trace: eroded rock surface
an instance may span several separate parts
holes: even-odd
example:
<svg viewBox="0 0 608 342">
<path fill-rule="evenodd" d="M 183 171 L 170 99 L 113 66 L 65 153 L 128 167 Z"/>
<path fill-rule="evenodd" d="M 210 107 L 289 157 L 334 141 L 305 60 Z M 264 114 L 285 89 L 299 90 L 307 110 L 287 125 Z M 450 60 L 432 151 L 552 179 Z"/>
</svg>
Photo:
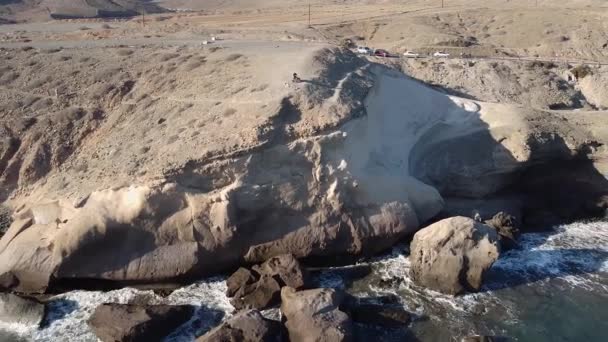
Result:
<svg viewBox="0 0 608 342">
<path fill-rule="evenodd" d="M 290 341 L 294 342 L 349 341 L 353 340 L 352 322 L 348 315 L 339 309 L 339 306 L 342 302 L 344 298 L 343 294 L 333 289 L 317 289 L 300 291 L 296 292 L 293 288 L 284 287 L 281 292 L 281 311 L 285 318 L 285 325 L 288 331 Z"/>
<path fill-rule="evenodd" d="M 238 313 L 196 340 L 198 342 L 277 342 L 281 341 L 282 333 L 282 328 L 279 322 L 267 320 L 256 310 L 247 310 Z"/>
</svg>

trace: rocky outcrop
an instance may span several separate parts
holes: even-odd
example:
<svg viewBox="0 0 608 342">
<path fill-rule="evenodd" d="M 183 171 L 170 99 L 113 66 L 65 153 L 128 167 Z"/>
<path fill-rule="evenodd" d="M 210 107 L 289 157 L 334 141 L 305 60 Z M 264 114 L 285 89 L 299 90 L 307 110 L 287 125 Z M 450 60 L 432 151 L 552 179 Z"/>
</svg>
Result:
<svg viewBox="0 0 608 342">
<path fill-rule="evenodd" d="M 281 323 L 265 319 L 257 310 L 247 310 L 238 313 L 196 340 L 198 342 L 277 342 L 281 341 L 282 332 Z"/>
<path fill-rule="evenodd" d="M 241 268 L 234 273 L 227 281 L 227 296 L 234 296 L 231 302 L 235 308 L 240 309 L 248 308 L 263 309 L 278 304 L 280 297 L 280 292 L 282 287 L 287 286 L 297 289 L 303 288 L 308 282 L 308 275 L 294 256 L 290 254 L 286 254 L 271 258 L 262 264 L 253 266 L 252 270 Z"/>
<path fill-rule="evenodd" d="M 96 308 L 88 323 L 92 330 L 101 341 L 106 342 L 135 342 L 139 341 L 143 342 L 160 340 L 191 318 L 195 308 L 188 306 L 175 306 L 163 305 L 147 306 L 115 304 L 102 304 Z"/>
<path fill-rule="evenodd" d="M 343 294 L 332 289 L 322 289 L 306 290 L 297 292 L 292 288 L 284 287 L 281 292 L 281 311 L 285 319 L 285 325 L 288 331 L 290 341 L 294 342 L 349 341 L 353 340 L 352 322 L 348 315 L 340 310 L 339 306 L 342 302 L 344 298 Z"/>
<path fill-rule="evenodd" d="M 410 247 L 410 258 L 411 264 L 410 275 L 417 284 L 448 294 L 458 294 L 468 291 L 478 291 L 481 287 L 484 274 L 497 259 L 500 253 L 500 246 L 498 234 L 495 230 L 483 224 L 466 217 L 454 217 L 437 222 L 421 230 L 415 234 Z"/>
<path fill-rule="evenodd" d="M 492 219 L 485 221 L 485 224 L 495 229 L 498 233 L 503 250 L 512 248 L 516 246 L 520 234 L 520 230 L 517 226 L 517 219 L 510 215 L 503 212 L 498 212 Z"/>
<path fill-rule="evenodd" d="M 35 300 L 23 298 L 12 294 L 4 293 L 0 293 L 0 322 L 9 323 L 17 323 L 30 326 L 35 325 L 39 325 L 43 320 L 45 313 L 45 305 Z"/>
</svg>

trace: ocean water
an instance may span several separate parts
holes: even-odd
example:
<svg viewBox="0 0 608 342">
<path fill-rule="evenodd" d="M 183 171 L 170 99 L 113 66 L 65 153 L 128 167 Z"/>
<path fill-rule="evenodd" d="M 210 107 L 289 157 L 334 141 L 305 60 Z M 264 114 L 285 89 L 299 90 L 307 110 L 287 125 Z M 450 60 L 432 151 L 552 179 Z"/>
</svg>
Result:
<svg viewBox="0 0 608 342">
<path fill-rule="evenodd" d="M 448 296 L 415 286 L 410 279 L 407 245 L 396 246 L 390 253 L 356 265 L 322 270 L 314 275 L 319 285 L 344 289 L 357 296 L 375 300 L 396 302 L 416 314 L 414 322 L 405 329 L 373 331 L 373 340 L 401 341 L 405 338 L 416 341 L 456 341 L 465 336 L 477 334 L 503 336 L 518 341 L 608 341 L 608 222 L 586 222 L 556 227 L 552 232 L 523 234 L 519 247 L 504 253 L 491 269 L 481 292 L 457 297 Z M 164 299 L 151 292 L 128 288 L 109 292 L 75 291 L 53 297 L 48 306 L 49 313 L 42 327 L 12 325 L 0 327 L 0 341 L 68 341 L 72 342 L 97 341 L 85 323 L 97 305 L 108 302 L 123 303 L 147 303 L 188 304 L 197 306 L 196 316 L 165 339 L 169 342 L 191 341 L 231 315 L 233 309 L 225 295 L 225 277 L 213 277 L 179 289 Z M 278 308 L 264 311 L 265 317 L 277 319 L 281 316 Z"/>
</svg>

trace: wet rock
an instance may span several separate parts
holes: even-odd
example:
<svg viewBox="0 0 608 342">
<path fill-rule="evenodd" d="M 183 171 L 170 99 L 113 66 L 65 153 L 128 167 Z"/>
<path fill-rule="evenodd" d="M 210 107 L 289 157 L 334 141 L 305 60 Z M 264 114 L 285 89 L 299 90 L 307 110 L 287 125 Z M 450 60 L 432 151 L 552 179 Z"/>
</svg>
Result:
<svg viewBox="0 0 608 342">
<path fill-rule="evenodd" d="M 384 296 L 369 298 L 358 298 L 350 295 L 346 295 L 340 308 L 348 313 L 354 322 L 369 325 L 391 328 L 405 328 L 411 322 L 412 316 L 409 312 L 404 309 L 397 296 Z"/>
<path fill-rule="evenodd" d="M 190 319 L 194 311 L 193 306 L 181 306 L 159 305 L 145 306 L 117 304 L 102 304 L 96 308 L 88 323 L 92 330 L 101 341 L 106 342 L 126 341 L 135 342 L 159 341 L 185 322 Z"/>
<path fill-rule="evenodd" d="M 227 290 L 226 295 L 230 297 L 234 296 L 237 291 L 243 287 L 247 286 L 254 283 L 258 280 L 259 276 L 258 274 L 254 274 L 251 270 L 241 267 L 227 279 Z"/>
<path fill-rule="evenodd" d="M 284 287 L 281 292 L 281 311 L 285 319 L 285 325 L 288 331 L 290 341 L 294 342 L 305 341 L 351 341 L 353 338 L 353 325 L 349 316 L 338 308 L 344 299 L 344 294 L 333 289 L 315 289 L 296 292 L 294 288 Z"/>
<path fill-rule="evenodd" d="M 499 212 L 491 219 L 486 221 L 485 224 L 495 229 L 499 235 L 501 243 L 501 247 L 504 249 L 511 249 L 517 245 L 517 241 L 520 235 L 520 232 L 517 226 L 517 222 L 516 218 L 510 215 L 503 212 Z"/>
<path fill-rule="evenodd" d="M 232 304 L 238 309 L 263 309 L 278 304 L 280 296 L 280 291 L 283 286 L 289 286 L 297 289 L 301 289 L 309 282 L 306 270 L 302 268 L 297 259 L 292 254 L 286 254 L 271 258 L 260 265 L 255 265 L 252 270 L 241 268 L 234 273 L 227 281 L 228 288 L 227 295 L 236 297 L 232 300 Z"/>
<path fill-rule="evenodd" d="M 35 300 L 19 297 L 19 296 L 7 293 L 0 293 L 0 322 L 9 323 L 15 323 L 27 325 L 39 325 L 44 317 L 45 313 L 45 305 Z"/>
<path fill-rule="evenodd" d="M 280 341 L 282 333 L 280 323 L 265 319 L 257 310 L 249 310 L 241 312 L 224 322 L 219 326 L 210 331 L 196 340 L 198 342 L 267 342 Z"/>
<path fill-rule="evenodd" d="M 365 324 L 382 326 L 390 328 L 398 328 L 407 326 L 411 321 L 411 314 L 401 307 L 395 306 L 390 306 L 375 304 L 359 304 L 350 308 L 349 312 L 353 321 Z"/>
<path fill-rule="evenodd" d="M 297 289 L 303 288 L 308 282 L 308 275 L 305 269 L 303 269 L 297 259 L 291 254 L 286 254 L 274 257 L 259 265 L 254 266 L 253 269 L 256 273 L 269 275 L 278 279 L 282 286 L 288 286 Z"/>
<path fill-rule="evenodd" d="M 235 293 L 235 297 L 231 301 L 232 305 L 238 310 L 243 309 L 264 309 L 278 304 L 280 299 L 281 286 L 276 279 L 269 275 L 263 275 L 255 284 L 251 284 L 241 288 Z"/>
<path fill-rule="evenodd" d="M 465 217 L 453 217 L 433 224 L 421 230 L 415 234 L 410 247 L 411 277 L 418 284 L 440 292 L 456 295 L 468 291 L 478 291 L 482 284 L 484 274 L 498 258 L 500 251 L 499 238 L 497 232 L 488 226 Z"/>
</svg>

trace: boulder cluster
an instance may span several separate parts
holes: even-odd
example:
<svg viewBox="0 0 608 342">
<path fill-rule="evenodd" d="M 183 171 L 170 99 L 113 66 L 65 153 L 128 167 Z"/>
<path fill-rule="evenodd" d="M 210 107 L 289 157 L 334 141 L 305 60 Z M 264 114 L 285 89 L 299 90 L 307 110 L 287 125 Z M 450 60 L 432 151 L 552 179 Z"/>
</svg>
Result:
<svg viewBox="0 0 608 342">
<path fill-rule="evenodd" d="M 358 324 L 381 327 L 389 329 L 400 328 L 406 329 L 411 321 L 411 315 L 400 305 L 387 305 L 377 304 L 349 295 L 342 291 L 328 288 L 309 288 L 312 284 L 307 271 L 293 255 L 280 255 L 250 268 L 239 268 L 227 281 L 227 295 L 231 297 L 236 313 L 224 321 L 218 326 L 197 338 L 196 342 L 213 342 L 350 341 L 355 340 Z M 101 304 L 95 311 L 87 323 L 102 342 L 127 341 L 133 342 L 157 340 L 167 335 L 192 318 L 194 307 L 187 306 L 113 304 Z M 282 315 L 281 322 L 265 318 L 260 311 L 278 306 Z"/>
</svg>

